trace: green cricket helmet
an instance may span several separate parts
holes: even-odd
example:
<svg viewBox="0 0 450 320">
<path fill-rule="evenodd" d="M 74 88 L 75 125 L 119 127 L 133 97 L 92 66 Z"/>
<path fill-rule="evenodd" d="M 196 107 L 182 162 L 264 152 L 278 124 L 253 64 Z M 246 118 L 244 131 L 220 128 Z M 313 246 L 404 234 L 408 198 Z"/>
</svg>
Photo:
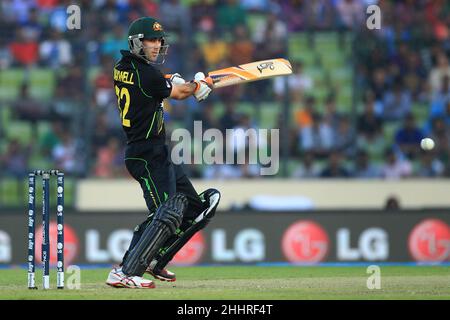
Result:
<svg viewBox="0 0 450 320">
<path fill-rule="evenodd" d="M 155 19 L 150 17 L 144 17 L 136 20 L 132 22 L 129 28 L 128 33 L 128 40 L 129 48 L 130 52 L 146 60 L 147 62 L 155 64 L 160 64 L 164 63 L 167 54 L 167 50 L 169 46 L 165 44 L 165 38 L 167 36 L 163 29 L 162 25 Z M 156 39 L 161 39 L 161 46 L 157 60 L 155 61 L 148 59 L 144 52 L 144 45 L 142 41 L 145 40 Z"/>
</svg>

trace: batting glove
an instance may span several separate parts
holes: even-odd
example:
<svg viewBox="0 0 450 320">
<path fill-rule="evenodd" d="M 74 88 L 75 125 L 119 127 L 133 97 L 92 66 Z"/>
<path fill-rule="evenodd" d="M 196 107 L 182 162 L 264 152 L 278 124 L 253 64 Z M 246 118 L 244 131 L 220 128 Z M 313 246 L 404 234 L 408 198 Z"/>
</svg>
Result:
<svg viewBox="0 0 450 320">
<path fill-rule="evenodd" d="M 211 77 L 205 77 L 204 73 L 203 72 L 199 72 L 195 74 L 193 82 L 196 83 L 197 86 L 194 92 L 194 95 L 198 102 L 200 102 L 206 99 L 209 95 L 212 90 L 213 82 Z"/>
<path fill-rule="evenodd" d="M 177 85 L 181 85 L 187 82 L 181 77 L 182 76 L 178 73 L 173 73 L 175 74 L 167 74 L 166 73 L 165 78 L 170 80 L 172 84 Z"/>
</svg>

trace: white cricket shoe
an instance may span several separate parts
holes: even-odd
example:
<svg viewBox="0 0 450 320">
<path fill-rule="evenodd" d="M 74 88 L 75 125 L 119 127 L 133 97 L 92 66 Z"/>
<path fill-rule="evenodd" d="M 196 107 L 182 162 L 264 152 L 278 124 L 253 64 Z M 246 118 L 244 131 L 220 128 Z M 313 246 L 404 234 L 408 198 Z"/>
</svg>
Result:
<svg viewBox="0 0 450 320">
<path fill-rule="evenodd" d="M 123 273 L 121 268 L 113 268 L 110 272 L 106 281 L 106 284 L 113 287 L 120 288 L 148 289 L 155 288 L 155 284 L 150 280 L 137 276 L 128 276 Z"/>
</svg>

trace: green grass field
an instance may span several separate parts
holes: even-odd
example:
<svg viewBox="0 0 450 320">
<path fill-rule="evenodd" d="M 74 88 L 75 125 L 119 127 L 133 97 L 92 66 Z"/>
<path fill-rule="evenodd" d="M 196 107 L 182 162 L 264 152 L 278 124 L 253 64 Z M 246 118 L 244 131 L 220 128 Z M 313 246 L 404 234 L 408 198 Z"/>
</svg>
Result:
<svg viewBox="0 0 450 320">
<path fill-rule="evenodd" d="M 235 300 L 258 299 L 286 300 L 291 299 L 450 299 L 450 267 L 438 266 L 427 266 L 405 267 L 381 266 L 381 289 L 369 290 L 366 285 L 367 280 L 370 275 L 366 273 L 366 267 L 361 266 L 349 267 L 271 267 L 231 266 L 227 267 L 175 267 L 170 269 L 177 273 L 178 280 L 173 283 L 156 281 L 156 289 L 142 290 L 120 289 L 111 288 L 103 284 L 110 269 L 81 269 L 81 290 L 62 290 L 52 289 L 45 291 L 41 288 L 41 273 L 36 273 L 39 290 L 30 290 L 26 288 L 26 269 L 0 269 L 0 299 L 80 299 L 84 300 L 99 299 L 180 299 L 184 300 L 195 299 L 231 299 Z M 50 279 L 52 288 L 56 287 L 56 276 L 53 272 Z M 70 275 L 66 274 L 66 286 L 69 282 Z"/>
</svg>

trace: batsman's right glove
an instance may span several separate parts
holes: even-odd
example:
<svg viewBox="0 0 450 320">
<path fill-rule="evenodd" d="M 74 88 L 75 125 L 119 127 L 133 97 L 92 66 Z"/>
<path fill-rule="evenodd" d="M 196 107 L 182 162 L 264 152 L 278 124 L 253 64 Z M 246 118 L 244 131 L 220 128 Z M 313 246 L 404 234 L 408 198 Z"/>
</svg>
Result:
<svg viewBox="0 0 450 320">
<path fill-rule="evenodd" d="M 178 73 L 173 73 L 175 74 L 167 74 L 166 73 L 165 78 L 170 80 L 172 84 L 179 85 L 181 85 L 187 82 L 181 77 L 182 76 Z"/>
</svg>

